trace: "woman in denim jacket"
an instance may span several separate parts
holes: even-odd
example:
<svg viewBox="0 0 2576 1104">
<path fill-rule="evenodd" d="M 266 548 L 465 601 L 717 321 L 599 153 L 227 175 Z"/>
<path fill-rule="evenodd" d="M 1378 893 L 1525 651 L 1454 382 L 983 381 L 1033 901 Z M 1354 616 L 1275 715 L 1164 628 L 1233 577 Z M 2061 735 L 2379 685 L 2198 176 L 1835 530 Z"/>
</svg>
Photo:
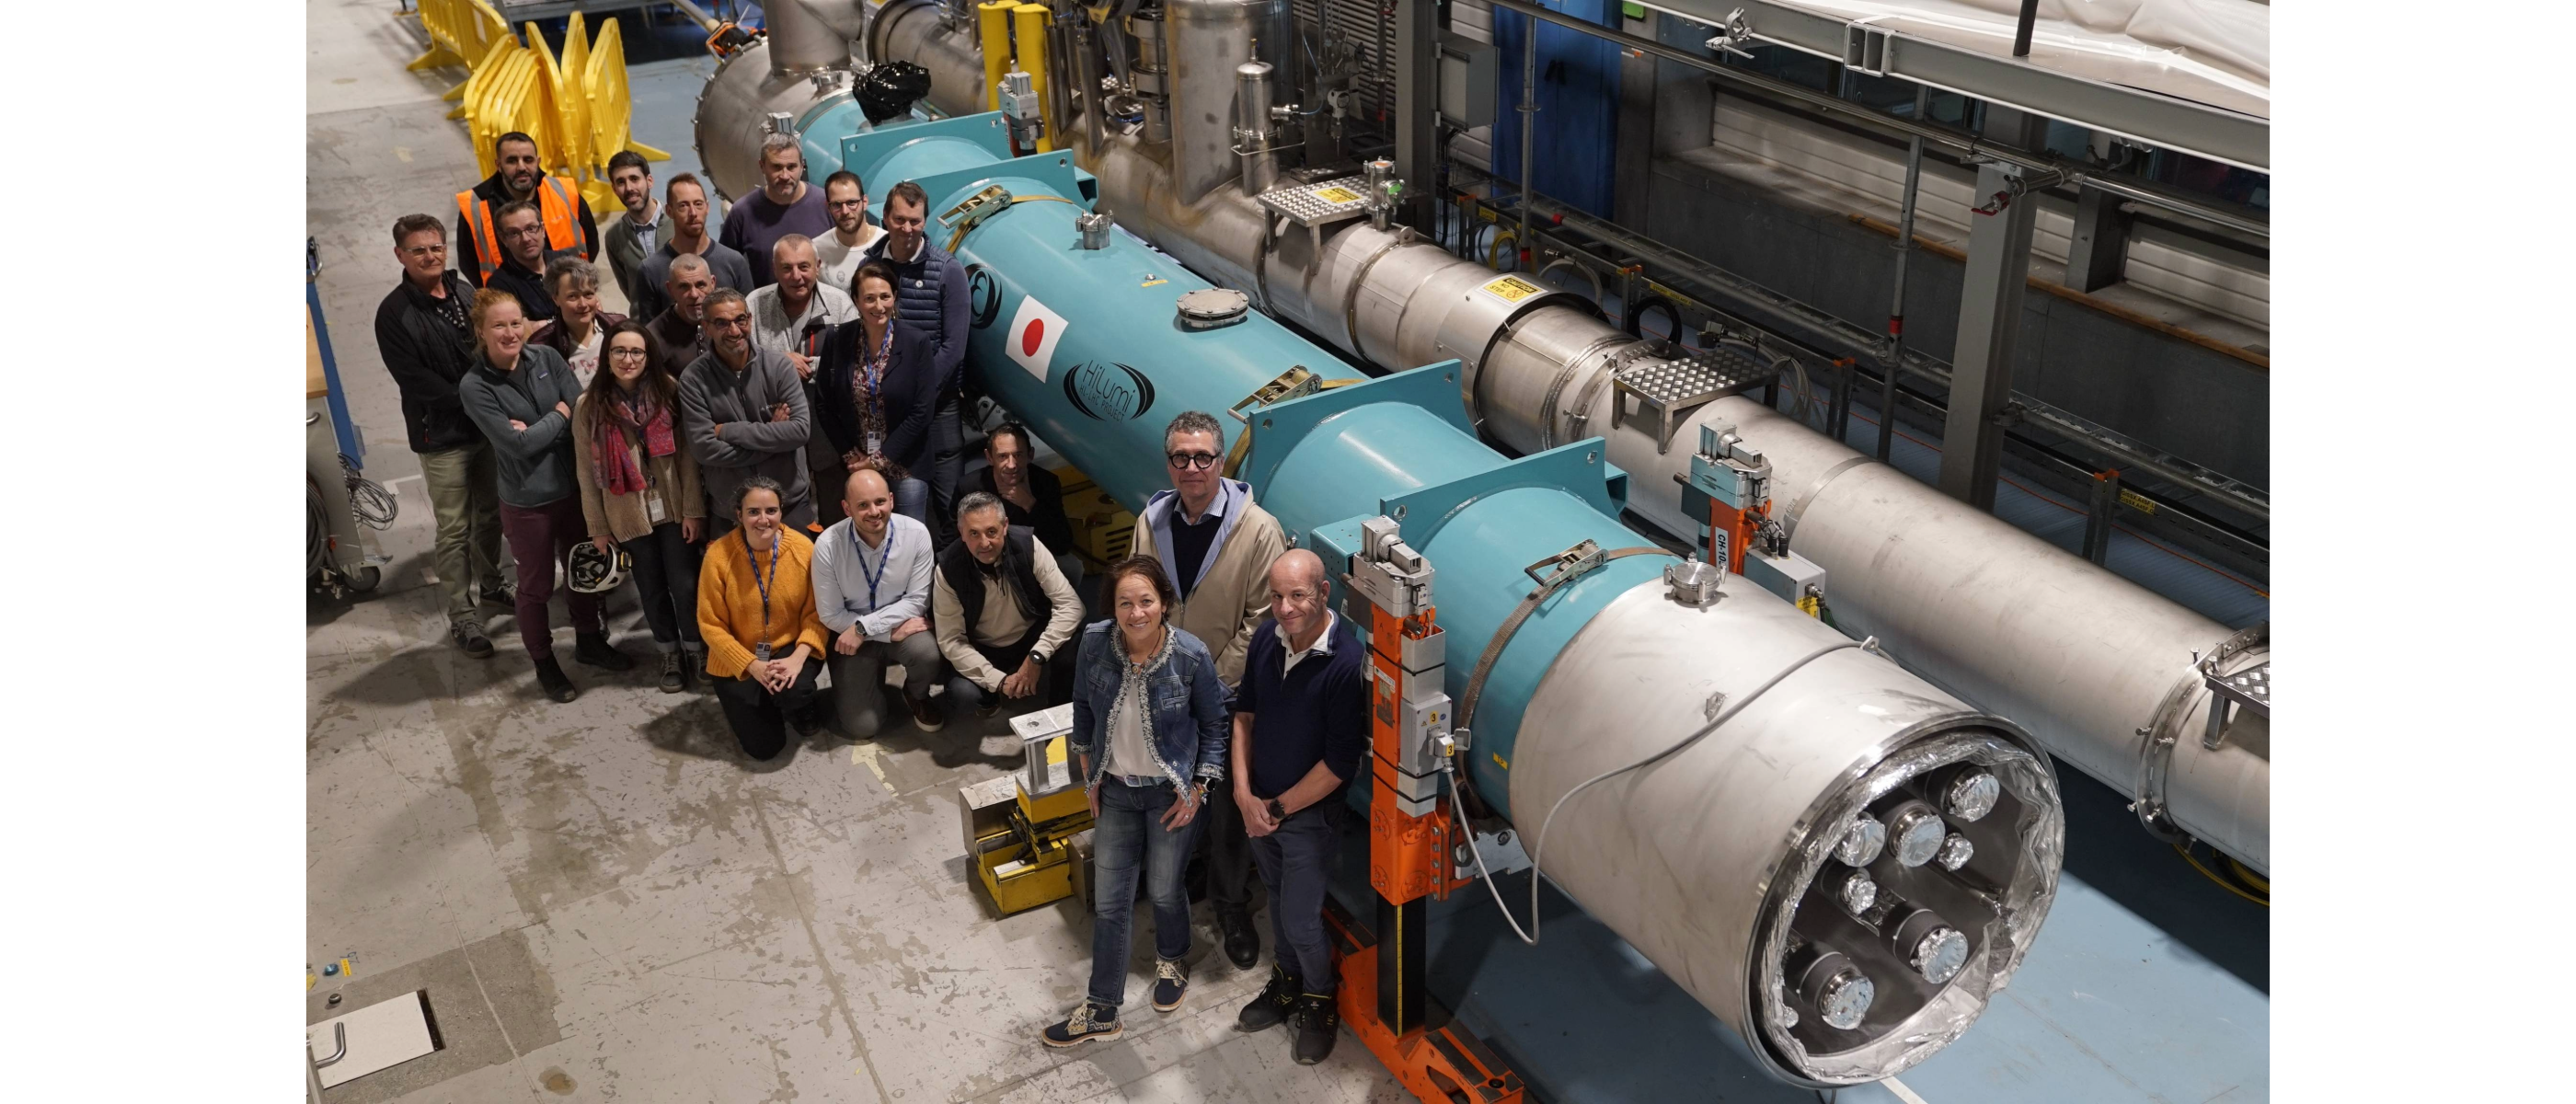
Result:
<svg viewBox="0 0 2576 1104">
<path fill-rule="evenodd" d="M 1157 560 L 1133 555 L 1110 568 L 1104 583 L 1114 618 L 1087 626 L 1079 642 L 1070 748 L 1087 783 L 1094 827 L 1094 961 L 1086 1002 L 1041 1034 L 1047 1045 L 1061 1047 L 1118 1036 L 1130 953 L 1130 924 L 1140 861 L 1154 912 L 1157 956 L 1154 1008 L 1167 1013 L 1180 1008 L 1188 979 L 1183 959 L 1192 944 L 1182 874 L 1194 841 L 1192 829 L 1211 783 L 1221 782 L 1231 740 L 1225 693 L 1209 649 L 1196 637 L 1165 622 L 1178 597 Z"/>
</svg>

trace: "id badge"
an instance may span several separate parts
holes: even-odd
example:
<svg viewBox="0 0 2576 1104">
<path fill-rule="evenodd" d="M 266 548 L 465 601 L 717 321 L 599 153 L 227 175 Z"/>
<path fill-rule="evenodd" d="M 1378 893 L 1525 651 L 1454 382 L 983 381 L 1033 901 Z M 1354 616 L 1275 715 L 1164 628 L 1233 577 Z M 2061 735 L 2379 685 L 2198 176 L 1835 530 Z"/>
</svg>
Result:
<svg viewBox="0 0 2576 1104">
<path fill-rule="evenodd" d="M 651 524 L 658 526 L 667 520 L 667 512 L 659 495 L 647 495 L 648 518 Z"/>
<path fill-rule="evenodd" d="M 768 662 L 772 657 L 772 645 L 766 641 L 756 645 L 754 650 L 757 661 Z"/>
<path fill-rule="evenodd" d="M 867 434 L 865 440 L 865 451 L 867 455 L 873 456 L 882 455 L 882 438 L 876 434 Z"/>
</svg>

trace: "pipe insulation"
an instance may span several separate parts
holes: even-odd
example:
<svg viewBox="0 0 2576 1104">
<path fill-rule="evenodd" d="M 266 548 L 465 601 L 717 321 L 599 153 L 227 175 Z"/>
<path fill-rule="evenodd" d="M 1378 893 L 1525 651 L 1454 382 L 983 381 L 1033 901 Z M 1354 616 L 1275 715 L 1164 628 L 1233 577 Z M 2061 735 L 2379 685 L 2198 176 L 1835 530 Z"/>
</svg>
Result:
<svg viewBox="0 0 2576 1104">
<path fill-rule="evenodd" d="M 1241 475 L 1295 543 L 1345 567 L 1366 518 L 1388 516 L 1434 567 L 1440 622 L 1455 647 L 1445 689 L 1463 700 L 1472 669 L 1488 667 L 1460 777 L 1499 812 L 1538 815 L 1580 781 L 1679 741 L 1839 634 L 1738 577 L 1695 605 L 1664 578 L 1673 556 L 1638 543 L 1617 518 L 1630 481 L 1591 440 L 1512 459 L 1480 441 L 1461 400 L 1464 365 L 1452 356 L 1372 381 L 1270 318 L 1249 310 L 1207 329 L 1212 284 L 1128 236 L 1079 249 L 1091 182 L 1066 152 L 1011 159 L 998 115 L 978 115 L 846 134 L 837 146 L 849 167 L 871 180 L 916 180 L 929 195 L 934 234 L 970 272 L 969 370 L 977 385 L 1130 507 L 1165 485 L 1161 427 L 1180 409 L 1245 410 L 1223 427 L 1226 446 L 1251 435 Z M 1964 1032 L 2016 967 L 2053 899 L 2064 820 L 2044 754 L 2011 722 L 1974 708 L 1877 654 L 1847 647 L 1807 663 L 1680 754 L 1578 795 L 1553 826 L 1546 874 L 1729 1025 L 1762 1068 L 1795 1083 L 1824 1087 L 1880 1079 L 1918 1062 Z M 1395 328 L 1470 332 L 1497 309 L 1465 301 Z M 1259 405 L 1248 399 L 1300 372 L 1341 385 Z M 1532 579 L 1570 552 L 1578 563 L 1533 601 Z M 1177 313 L 1181 296 L 1198 296 L 1187 323 Z M 1365 303 L 1361 328 L 1383 324 Z"/>
</svg>

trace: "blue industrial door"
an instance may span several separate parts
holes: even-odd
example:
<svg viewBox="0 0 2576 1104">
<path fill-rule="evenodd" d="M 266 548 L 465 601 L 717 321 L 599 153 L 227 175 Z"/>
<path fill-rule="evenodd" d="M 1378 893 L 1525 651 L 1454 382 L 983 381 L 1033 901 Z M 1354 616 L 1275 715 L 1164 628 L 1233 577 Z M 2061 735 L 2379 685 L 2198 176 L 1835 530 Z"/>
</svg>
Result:
<svg viewBox="0 0 2576 1104">
<path fill-rule="evenodd" d="M 1542 23 L 1537 26 L 1535 150 L 1532 160 L 1533 187 L 1539 192 L 1606 220 L 1612 213 L 1616 114 L 1619 97 L 1618 49 L 1613 43 L 1563 27 Z M 1500 85 L 1493 142 L 1495 175 L 1517 187 L 1521 162 L 1521 88 L 1525 38 L 1534 20 L 1515 11 L 1493 12 Z M 1610 0 L 1537 0 L 1548 9 L 1603 26 L 1618 27 L 1618 5 Z"/>
</svg>

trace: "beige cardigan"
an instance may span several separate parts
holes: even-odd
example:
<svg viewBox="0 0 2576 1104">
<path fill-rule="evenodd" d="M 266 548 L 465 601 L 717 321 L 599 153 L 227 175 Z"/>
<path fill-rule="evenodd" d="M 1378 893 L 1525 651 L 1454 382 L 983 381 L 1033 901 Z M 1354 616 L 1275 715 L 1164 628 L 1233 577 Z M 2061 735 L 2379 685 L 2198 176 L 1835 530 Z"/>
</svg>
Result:
<svg viewBox="0 0 2576 1104">
<path fill-rule="evenodd" d="M 688 442 L 678 423 L 680 413 L 675 406 L 672 412 L 676 450 L 670 456 L 647 459 L 644 468 L 648 481 L 647 491 L 612 496 L 601 489 L 592 446 L 598 416 L 587 391 L 577 400 L 572 421 L 573 445 L 583 513 L 588 533 L 608 532 L 618 542 L 639 539 L 652 531 L 647 495 L 660 498 L 666 522 L 703 518 L 706 513 L 697 463 L 689 453 Z"/>
<path fill-rule="evenodd" d="M 1268 613 L 1267 571 L 1287 549 L 1282 529 L 1272 514 L 1246 499 L 1246 512 L 1205 570 L 1195 591 L 1181 601 L 1169 622 L 1203 641 L 1214 656 L 1220 680 L 1229 688 L 1239 685 L 1251 636 Z M 1135 554 L 1158 559 L 1155 537 L 1140 516 L 1129 545 Z"/>
</svg>

